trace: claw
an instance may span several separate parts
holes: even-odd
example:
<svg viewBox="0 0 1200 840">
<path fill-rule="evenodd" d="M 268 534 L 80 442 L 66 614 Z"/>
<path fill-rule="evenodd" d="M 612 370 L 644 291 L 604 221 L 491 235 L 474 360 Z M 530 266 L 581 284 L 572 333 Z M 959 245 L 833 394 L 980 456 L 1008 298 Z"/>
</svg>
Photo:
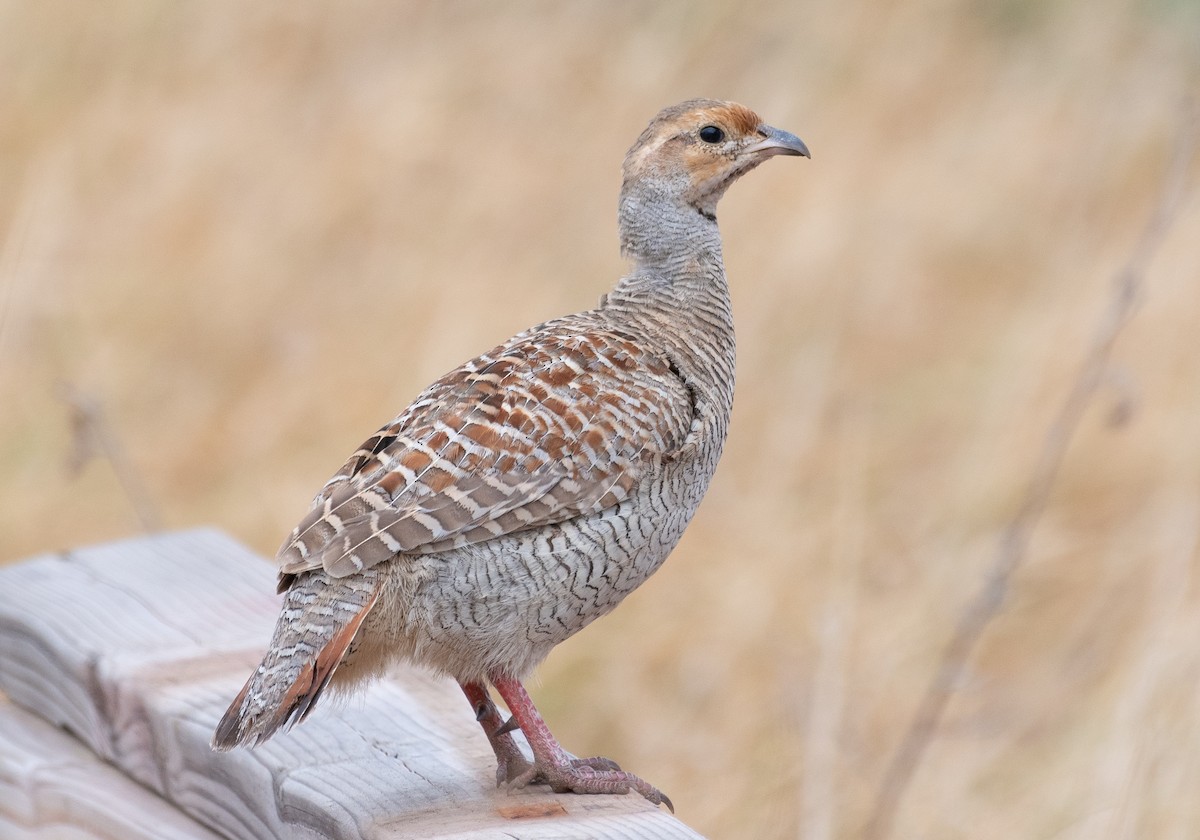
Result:
<svg viewBox="0 0 1200 840">
<path fill-rule="evenodd" d="M 510 717 L 507 721 L 502 724 L 495 732 L 493 737 L 505 735 L 515 731 L 519 729 L 519 725 L 515 717 Z"/>
</svg>

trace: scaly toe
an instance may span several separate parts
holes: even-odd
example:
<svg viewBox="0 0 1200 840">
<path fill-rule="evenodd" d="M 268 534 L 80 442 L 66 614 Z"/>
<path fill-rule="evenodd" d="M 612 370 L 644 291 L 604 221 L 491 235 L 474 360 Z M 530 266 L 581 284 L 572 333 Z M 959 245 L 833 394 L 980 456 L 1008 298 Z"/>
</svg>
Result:
<svg viewBox="0 0 1200 840">
<path fill-rule="evenodd" d="M 536 773 L 527 759 L 517 751 L 514 755 L 498 758 L 496 776 L 497 787 L 513 784 L 515 780 L 531 772 Z"/>
<path fill-rule="evenodd" d="M 493 746 L 497 762 L 496 775 L 497 787 L 502 787 L 527 774 L 533 770 L 532 765 L 510 736 L 503 736 L 495 739 Z"/>
<path fill-rule="evenodd" d="M 509 791 L 520 790 L 532 783 L 545 783 L 545 781 L 536 765 L 529 765 L 520 773 L 509 777 L 507 787 Z"/>
<path fill-rule="evenodd" d="M 626 794 L 634 790 L 654 805 L 665 804 L 673 812 L 673 806 L 669 798 L 660 791 L 634 774 L 616 769 L 616 764 L 610 760 L 602 758 L 574 759 L 567 763 L 549 766 L 535 766 L 531 779 L 535 778 L 548 784 L 556 792 L 569 792 L 581 794 Z"/>
<path fill-rule="evenodd" d="M 614 760 L 599 756 L 594 757 L 582 758 L 574 758 L 570 761 L 574 767 L 589 767 L 595 770 L 606 771 L 621 771 L 620 767 Z"/>
</svg>

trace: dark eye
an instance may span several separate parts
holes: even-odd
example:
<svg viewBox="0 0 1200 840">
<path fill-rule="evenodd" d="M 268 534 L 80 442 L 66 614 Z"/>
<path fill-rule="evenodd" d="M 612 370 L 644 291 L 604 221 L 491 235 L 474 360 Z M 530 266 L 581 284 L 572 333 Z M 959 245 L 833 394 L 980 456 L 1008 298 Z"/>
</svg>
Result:
<svg viewBox="0 0 1200 840">
<path fill-rule="evenodd" d="M 722 129 L 714 125 L 709 125 L 702 127 L 699 131 L 699 137 L 704 143 L 714 144 L 722 142 L 725 138 L 725 134 Z"/>
</svg>

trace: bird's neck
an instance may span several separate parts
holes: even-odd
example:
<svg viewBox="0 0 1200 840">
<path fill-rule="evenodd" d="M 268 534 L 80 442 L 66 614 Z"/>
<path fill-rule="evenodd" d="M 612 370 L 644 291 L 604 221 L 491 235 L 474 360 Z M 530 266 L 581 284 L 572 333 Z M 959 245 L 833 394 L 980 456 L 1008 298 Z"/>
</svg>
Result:
<svg viewBox="0 0 1200 840">
<path fill-rule="evenodd" d="M 684 320 L 697 309 L 710 310 L 715 302 L 724 313 L 729 311 L 729 293 L 724 270 L 720 235 L 714 214 L 700 210 L 680 199 L 678 191 L 657 189 L 643 181 L 631 190 L 628 181 L 620 199 L 618 223 L 622 253 L 632 262 L 630 273 L 620 280 L 609 297 L 614 301 L 625 300 L 654 308 L 663 308 Z M 728 328 L 733 329 L 730 317 Z"/>
<path fill-rule="evenodd" d="M 606 297 L 605 308 L 632 320 L 662 325 L 655 333 L 680 338 L 671 354 L 681 366 L 686 366 L 729 393 L 720 402 L 731 400 L 735 345 L 730 297 L 722 257 L 721 241 L 715 218 L 704 216 L 694 208 L 667 201 L 651 202 L 642 194 L 622 196 L 620 220 L 622 251 L 632 262 L 631 269 Z"/>
<path fill-rule="evenodd" d="M 619 206 L 618 223 L 622 253 L 634 263 L 635 274 L 639 269 L 668 278 L 684 278 L 689 272 L 689 266 L 698 256 L 707 255 L 721 263 L 721 240 L 714 213 L 709 210 L 704 211 L 682 200 L 675 189 L 661 190 L 643 182 L 635 189 L 630 189 L 628 183 L 622 193 Z"/>
</svg>

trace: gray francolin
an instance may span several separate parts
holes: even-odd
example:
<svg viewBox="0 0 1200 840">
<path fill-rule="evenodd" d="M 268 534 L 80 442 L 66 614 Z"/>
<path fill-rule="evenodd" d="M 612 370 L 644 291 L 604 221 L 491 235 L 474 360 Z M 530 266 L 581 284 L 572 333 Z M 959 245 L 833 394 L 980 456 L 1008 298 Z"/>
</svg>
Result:
<svg viewBox="0 0 1200 840">
<path fill-rule="evenodd" d="M 278 554 L 283 607 L 267 655 L 219 722 L 212 745 L 219 749 L 256 744 L 306 717 L 326 687 L 353 687 L 403 659 L 449 674 L 460 683 L 497 756 L 497 783 L 519 787 L 533 782 L 576 793 L 639 793 L 652 802 L 671 804 L 656 788 L 604 758 L 576 759 L 555 740 L 521 683 L 553 648 L 611 610 L 659 567 L 680 538 L 710 483 L 726 438 L 734 390 L 735 340 L 715 205 L 732 182 L 773 155 L 809 155 L 801 139 L 764 124 L 754 112 L 734 103 L 696 99 L 662 110 L 626 154 L 619 206 L 620 243 L 632 267 L 595 309 L 534 326 L 437 380 L 395 419 L 367 440 L 326 484 Z M 513 715 L 506 723 L 489 695 L 490 682 Z M 533 750 L 529 762 L 510 734 L 518 726 Z"/>
</svg>

